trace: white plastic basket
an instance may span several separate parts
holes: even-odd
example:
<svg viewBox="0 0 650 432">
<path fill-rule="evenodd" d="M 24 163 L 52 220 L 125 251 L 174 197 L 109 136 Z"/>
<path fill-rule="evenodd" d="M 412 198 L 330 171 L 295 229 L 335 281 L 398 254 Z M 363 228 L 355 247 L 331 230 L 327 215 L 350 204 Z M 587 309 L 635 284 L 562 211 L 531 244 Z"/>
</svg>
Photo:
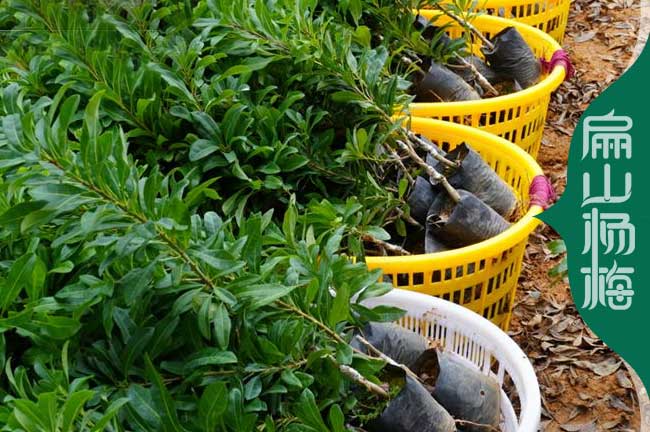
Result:
<svg viewBox="0 0 650 432">
<path fill-rule="evenodd" d="M 538 382 L 533 368 L 527 357 L 515 342 L 505 333 L 489 321 L 474 312 L 448 301 L 418 293 L 394 288 L 388 295 L 364 301 L 364 305 L 371 307 L 382 305 L 394 306 L 407 311 L 407 315 L 399 321 L 400 325 L 433 340 L 441 342 L 446 351 L 455 354 L 467 364 L 480 370 L 485 374 L 494 376 L 502 386 L 501 411 L 501 431 L 506 432 L 536 432 L 539 427 L 541 412 L 541 400 Z M 517 415 L 512 402 L 503 389 L 503 384 L 507 374 L 514 384 L 519 402 L 519 415 Z"/>
</svg>

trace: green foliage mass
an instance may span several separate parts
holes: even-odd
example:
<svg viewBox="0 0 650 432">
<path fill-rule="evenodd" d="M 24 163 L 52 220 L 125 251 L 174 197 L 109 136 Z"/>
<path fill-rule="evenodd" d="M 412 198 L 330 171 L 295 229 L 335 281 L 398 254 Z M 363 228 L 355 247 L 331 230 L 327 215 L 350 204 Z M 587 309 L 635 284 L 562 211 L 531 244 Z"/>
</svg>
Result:
<svg viewBox="0 0 650 432">
<path fill-rule="evenodd" d="M 349 255 L 363 257 L 363 233 L 387 240 L 386 224 L 403 225 L 407 213 L 397 169 L 383 149 L 400 133 L 390 114 L 408 103 L 409 70 L 398 60 L 404 55 L 449 55 L 431 48 L 412 28 L 411 2 L 374 0 L 319 1 L 307 0 L 93 1 L 8 0 L 0 2 L 0 119 L 0 426 L 6 431 L 343 431 L 381 406 L 376 397 L 355 387 L 338 369 L 349 364 L 371 381 L 378 383 L 383 363 L 353 351 L 348 344 L 353 329 L 370 320 L 391 321 L 401 313 L 388 307 L 366 309 L 359 302 L 391 288 Z"/>
</svg>

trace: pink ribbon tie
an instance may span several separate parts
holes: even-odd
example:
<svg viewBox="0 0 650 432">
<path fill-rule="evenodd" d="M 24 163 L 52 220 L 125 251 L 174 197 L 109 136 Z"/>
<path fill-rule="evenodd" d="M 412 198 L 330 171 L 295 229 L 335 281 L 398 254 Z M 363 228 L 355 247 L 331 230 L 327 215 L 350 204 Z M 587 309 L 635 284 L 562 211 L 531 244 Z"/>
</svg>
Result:
<svg viewBox="0 0 650 432">
<path fill-rule="evenodd" d="M 537 205 L 541 207 L 545 210 L 558 198 L 549 179 L 543 175 L 536 175 L 532 181 L 529 190 L 529 196 L 530 206 Z"/>
<path fill-rule="evenodd" d="M 570 60 L 567 52 L 563 49 L 559 49 L 553 53 L 551 59 L 547 61 L 543 58 L 540 59 L 544 72 L 548 73 L 552 71 L 557 65 L 564 67 L 566 72 L 565 77 L 565 81 L 569 80 L 575 75 L 575 70 Z"/>
</svg>

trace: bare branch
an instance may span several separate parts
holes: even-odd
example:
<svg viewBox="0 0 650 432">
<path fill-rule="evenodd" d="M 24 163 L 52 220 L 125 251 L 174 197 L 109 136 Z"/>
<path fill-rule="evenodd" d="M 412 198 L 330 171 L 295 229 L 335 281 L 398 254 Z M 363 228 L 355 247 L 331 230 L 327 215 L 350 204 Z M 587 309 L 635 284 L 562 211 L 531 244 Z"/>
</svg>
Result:
<svg viewBox="0 0 650 432">
<path fill-rule="evenodd" d="M 403 171 L 410 185 L 414 185 L 415 181 L 408 171 L 406 167 L 403 163 L 402 160 L 396 152 L 391 149 L 390 148 L 390 153 L 392 158 L 393 158 Z"/>
<path fill-rule="evenodd" d="M 441 154 L 437 148 L 419 137 L 411 131 L 407 131 L 408 137 L 417 144 L 425 150 L 435 159 L 444 165 L 448 167 L 456 169 L 460 167 L 460 163 L 452 161 L 446 158 Z"/>
<path fill-rule="evenodd" d="M 359 335 L 356 335 L 356 338 L 370 351 L 376 355 L 387 363 L 393 366 L 401 369 L 408 375 L 412 378 L 419 382 L 421 381 L 419 377 L 412 371 L 406 366 L 397 362 L 372 345 L 372 344 L 363 337 Z"/>
<path fill-rule="evenodd" d="M 460 202 L 461 197 L 456 189 L 452 187 L 444 176 L 436 171 L 436 170 L 425 162 L 415 151 L 412 146 L 403 141 L 397 140 L 397 144 L 408 153 L 411 158 L 422 168 L 426 171 L 429 176 L 435 181 L 440 183 L 455 203 Z"/>
<path fill-rule="evenodd" d="M 370 381 L 364 377 L 356 370 L 349 366 L 345 365 L 339 365 L 339 369 L 341 373 L 353 381 L 361 385 L 367 389 L 367 390 L 380 396 L 383 398 L 388 399 L 390 394 L 380 386 Z"/>
<path fill-rule="evenodd" d="M 401 255 L 411 255 L 411 253 L 405 249 L 397 245 L 392 244 L 376 238 L 368 234 L 362 235 L 362 240 L 370 242 L 375 244 L 391 252 Z"/>
<path fill-rule="evenodd" d="M 478 70 L 475 65 L 468 61 L 457 53 L 455 53 L 455 57 L 466 67 L 470 69 L 471 72 L 478 82 L 481 87 L 490 95 L 499 96 L 499 92 L 492 85 Z"/>
</svg>

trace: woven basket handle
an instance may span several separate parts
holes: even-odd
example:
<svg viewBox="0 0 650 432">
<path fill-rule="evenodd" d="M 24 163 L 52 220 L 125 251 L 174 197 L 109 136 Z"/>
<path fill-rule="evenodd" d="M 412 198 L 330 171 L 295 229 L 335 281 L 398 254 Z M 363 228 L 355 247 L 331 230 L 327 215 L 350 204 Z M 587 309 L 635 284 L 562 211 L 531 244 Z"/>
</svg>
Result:
<svg viewBox="0 0 650 432">
<path fill-rule="evenodd" d="M 541 207 L 545 210 L 557 199 L 556 193 L 549 179 L 543 175 L 536 175 L 532 181 L 529 190 L 529 206 L 537 205 Z"/>
</svg>

